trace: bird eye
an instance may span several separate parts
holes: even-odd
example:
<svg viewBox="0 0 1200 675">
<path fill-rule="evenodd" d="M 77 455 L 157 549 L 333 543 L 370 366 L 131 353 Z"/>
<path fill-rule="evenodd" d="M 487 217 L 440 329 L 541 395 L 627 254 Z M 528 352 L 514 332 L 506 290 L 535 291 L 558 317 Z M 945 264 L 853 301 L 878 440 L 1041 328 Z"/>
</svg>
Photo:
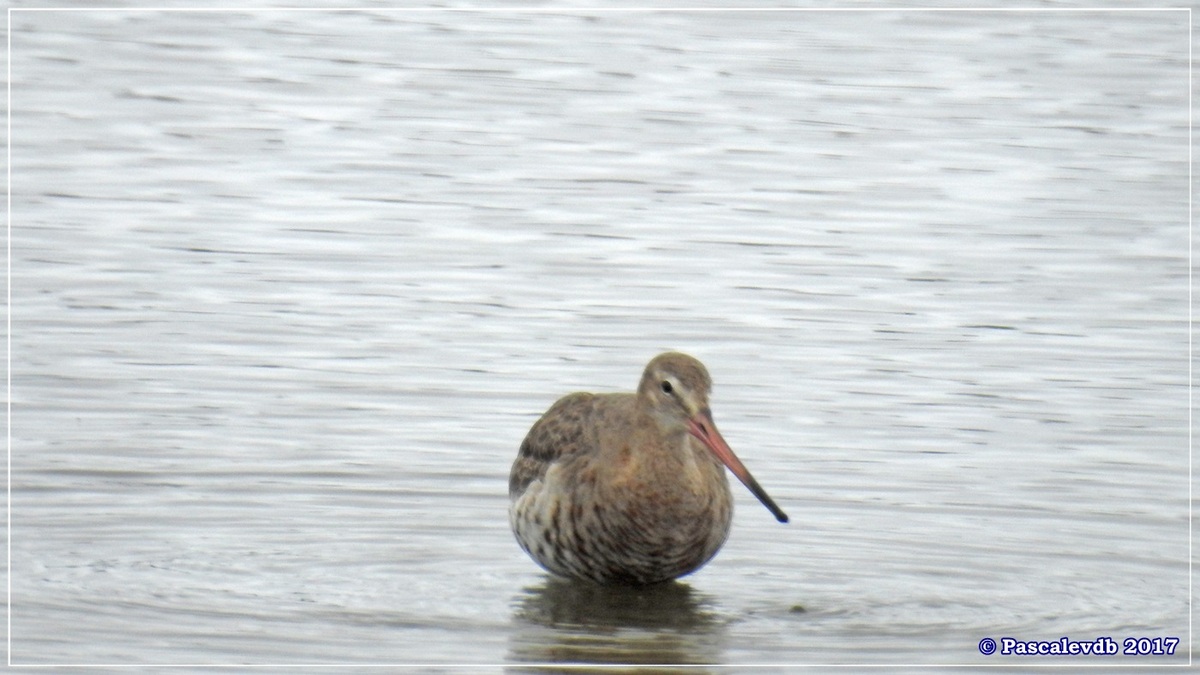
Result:
<svg viewBox="0 0 1200 675">
<path fill-rule="evenodd" d="M 669 381 L 664 380 L 661 384 L 661 388 L 664 393 L 671 394 L 673 391 L 673 387 Z"/>
</svg>

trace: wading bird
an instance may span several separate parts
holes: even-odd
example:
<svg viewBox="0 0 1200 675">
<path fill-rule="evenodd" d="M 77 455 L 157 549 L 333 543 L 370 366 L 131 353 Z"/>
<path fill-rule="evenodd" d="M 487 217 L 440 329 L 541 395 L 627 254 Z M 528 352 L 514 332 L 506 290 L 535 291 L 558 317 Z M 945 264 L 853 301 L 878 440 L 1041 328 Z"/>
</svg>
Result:
<svg viewBox="0 0 1200 675">
<path fill-rule="evenodd" d="M 715 426 L 709 406 L 710 376 L 698 359 L 672 351 L 653 358 L 646 367 L 636 393 L 608 394 L 574 393 L 559 399 L 533 426 L 522 443 L 509 477 L 510 523 L 519 545 L 544 568 L 557 575 L 603 583 L 648 584 L 670 580 L 697 570 L 715 555 L 728 536 L 732 518 L 732 496 L 725 473 L 726 466 L 771 512 L 780 523 L 789 520 L 732 451 Z"/>
</svg>

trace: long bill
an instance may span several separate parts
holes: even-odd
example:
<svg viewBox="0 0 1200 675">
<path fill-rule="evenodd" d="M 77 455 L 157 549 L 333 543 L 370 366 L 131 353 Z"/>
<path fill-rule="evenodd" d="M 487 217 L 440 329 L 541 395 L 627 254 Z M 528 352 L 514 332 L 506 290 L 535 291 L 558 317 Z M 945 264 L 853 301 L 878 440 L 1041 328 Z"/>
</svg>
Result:
<svg viewBox="0 0 1200 675">
<path fill-rule="evenodd" d="M 687 421 L 689 432 L 707 446 L 781 523 L 788 523 L 788 517 L 771 498 L 737 457 L 716 428 L 709 410 L 703 410 Z"/>
</svg>

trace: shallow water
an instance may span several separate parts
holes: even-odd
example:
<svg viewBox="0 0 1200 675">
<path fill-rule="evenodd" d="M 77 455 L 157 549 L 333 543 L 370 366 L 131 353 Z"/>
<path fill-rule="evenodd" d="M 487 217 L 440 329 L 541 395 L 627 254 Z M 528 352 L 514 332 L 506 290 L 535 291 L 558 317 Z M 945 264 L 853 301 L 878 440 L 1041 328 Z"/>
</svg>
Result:
<svg viewBox="0 0 1200 675">
<path fill-rule="evenodd" d="M 1063 658 L 980 655 L 981 638 L 1181 637 L 1175 657 L 1075 657 L 1071 663 L 1182 663 L 1188 657 L 1188 31 L 1186 12 L 606 12 L 580 9 L 549 12 L 16 12 L 12 13 L 12 660 L 16 664 L 530 664 L 551 662 L 693 664 L 1064 664 Z M 714 375 L 714 413 L 728 441 L 793 520 L 781 526 L 737 484 L 734 534 L 713 563 L 679 583 L 641 591 L 588 589 L 550 580 L 518 549 L 507 527 L 506 474 L 526 429 L 561 393 L 631 390 L 648 358 L 668 348 L 696 354 Z"/>
</svg>

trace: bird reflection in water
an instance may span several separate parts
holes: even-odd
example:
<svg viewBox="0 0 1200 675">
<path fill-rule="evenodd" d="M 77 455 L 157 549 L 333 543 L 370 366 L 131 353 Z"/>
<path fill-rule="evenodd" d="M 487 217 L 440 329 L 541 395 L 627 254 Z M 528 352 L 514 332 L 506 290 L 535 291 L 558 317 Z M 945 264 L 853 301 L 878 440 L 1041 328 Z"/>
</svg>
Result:
<svg viewBox="0 0 1200 675">
<path fill-rule="evenodd" d="M 725 621 L 711 608 L 712 600 L 678 580 L 645 586 L 602 585 L 547 577 L 543 584 L 525 589 L 515 600 L 514 624 L 509 651 L 509 662 L 529 664 L 666 665 L 716 664 L 721 662 Z M 692 667 L 685 672 L 702 673 L 706 671 Z"/>
</svg>

